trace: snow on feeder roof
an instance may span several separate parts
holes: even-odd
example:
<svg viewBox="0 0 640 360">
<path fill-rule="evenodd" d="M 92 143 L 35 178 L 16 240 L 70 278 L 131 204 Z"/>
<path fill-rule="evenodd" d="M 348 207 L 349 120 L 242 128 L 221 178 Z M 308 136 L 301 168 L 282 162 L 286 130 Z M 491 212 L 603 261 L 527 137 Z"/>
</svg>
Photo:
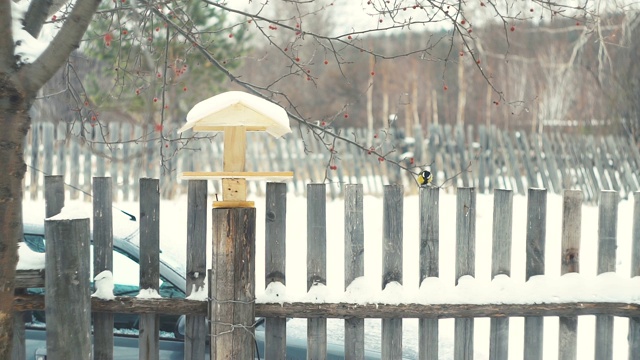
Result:
<svg viewBox="0 0 640 360">
<path fill-rule="evenodd" d="M 254 95 L 239 91 L 228 91 L 197 103 L 188 114 L 186 123 L 178 132 L 183 132 L 192 128 L 195 132 L 216 131 L 223 131 L 225 126 L 244 126 L 249 131 L 264 131 L 277 138 L 291 132 L 288 115 L 283 108 L 269 101 Z"/>
<path fill-rule="evenodd" d="M 254 203 L 247 200 L 247 191 L 246 180 L 253 180 L 283 181 L 293 178 L 293 172 L 289 171 L 281 172 L 245 172 L 246 154 L 246 131 L 264 131 L 277 138 L 291 132 L 289 125 L 289 119 L 286 112 L 282 107 L 256 96 L 247 93 L 236 91 L 231 91 L 214 96 L 195 105 L 187 116 L 187 122 L 178 132 L 182 132 L 192 128 L 194 132 L 216 132 L 220 131 L 224 133 L 223 171 L 212 172 L 208 171 L 190 171 L 181 173 L 181 179 L 192 180 L 222 180 L 222 192 L 223 200 L 214 202 L 213 207 L 253 207 Z"/>
</svg>

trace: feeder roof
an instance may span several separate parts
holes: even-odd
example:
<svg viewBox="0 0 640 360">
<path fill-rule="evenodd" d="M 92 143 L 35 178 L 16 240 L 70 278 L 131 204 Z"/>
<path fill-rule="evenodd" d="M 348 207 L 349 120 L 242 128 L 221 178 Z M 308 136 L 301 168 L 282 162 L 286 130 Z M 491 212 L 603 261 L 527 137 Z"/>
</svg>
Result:
<svg viewBox="0 0 640 360">
<path fill-rule="evenodd" d="M 194 131 L 198 131 L 199 126 L 204 131 L 219 131 L 226 126 L 242 126 L 253 128 L 263 129 L 271 135 L 277 138 L 291 132 L 288 115 L 284 109 L 278 105 L 254 95 L 239 91 L 229 91 L 202 101 L 195 105 L 187 115 L 187 122 L 178 132 L 182 132 L 195 127 Z"/>
</svg>

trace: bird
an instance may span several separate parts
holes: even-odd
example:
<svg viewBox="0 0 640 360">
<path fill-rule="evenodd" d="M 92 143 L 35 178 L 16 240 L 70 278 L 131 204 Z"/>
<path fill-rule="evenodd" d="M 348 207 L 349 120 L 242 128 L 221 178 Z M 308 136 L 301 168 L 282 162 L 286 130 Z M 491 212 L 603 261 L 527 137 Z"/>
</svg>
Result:
<svg viewBox="0 0 640 360">
<path fill-rule="evenodd" d="M 424 187 L 429 186 L 432 180 L 432 176 L 431 172 L 427 170 L 422 170 L 418 176 L 417 180 L 420 187 Z"/>
</svg>

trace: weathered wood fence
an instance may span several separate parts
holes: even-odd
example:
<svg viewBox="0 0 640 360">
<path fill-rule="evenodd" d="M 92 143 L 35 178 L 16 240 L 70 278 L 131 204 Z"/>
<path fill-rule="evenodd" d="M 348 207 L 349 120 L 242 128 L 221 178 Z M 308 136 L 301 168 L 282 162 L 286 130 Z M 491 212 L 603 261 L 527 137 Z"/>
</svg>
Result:
<svg viewBox="0 0 640 360">
<path fill-rule="evenodd" d="M 630 137 L 581 135 L 556 132 L 530 134 L 518 131 L 507 131 L 485 126 L 463 128 L 446 125 L 414 130 L 415 138 L 409 139 L 397 136 L 402 130 L 380 130 L 371 136 L 363 129 L 341 129 L 341 135 L 378 152 L 409 167 L 412 156 L 415 165 L 428 165 L 437 176 L 434 182 L 448 191 L 458 186 L 475 187 L 479 193 L 491 193 L 495 189 L 510 189 L 523 196 L 528 188 L 542 187 L 559 194 L 565 189 L 581 189 L 586 202 L 597 202 L 601 190 L 616 190 L 623 198 L 640 189 L 640 151 Z M 167 199 L 187 191 L 186 186 L 177 180 L 177 174 L 183 171 L 220 171 L 222 167 L 222 135 L 197 139 L 180 138 L 174 133 L 163 133 L 169 141 L 160 142 L 160 133 L 153 127 L 134 126 L 127 123 L 110 123 L 104 128 L 79 129 L 80 124 L 50 123 L 33 123 L 28 139 L 25 154 L 29 174 L 25 179 L 30 198 L 38 198 L 44 175 L 64 175 L 72 198 L 85 197 L 91 188 L 91 176 L 109 176 L 114 178 L 114 199 L 138 199 L 137 179 L 142 177 L 161 178 L 161 196 Z M 330 136 L 317 136 L 308 129 L 295 129 L 293 134 L 277 140 L 259 133 L 247 134 L 247 171 L 287 171 L 295 169 L 293 181 L 288 184 L 289 191 L 298 194 L 306 193 L 305 183 L 329 181 L 328 189 L 332 197 L 343 195 L 343 184 L 363 184 L 364 193 L 381 195 L 385 184 L 398 183 L 406 186 L 415 185 L 414 178 L 386 162 L 380 162 L 377 156 L 340 141 L 334 143 Z M 262 185 L 252 184 L 250 190 L 262 196 L 265 190 Z M 329 168 L 329 164 L 338 166 L 334 171 Z M 213 193 L 220 191 L 214 183 Z"/>
<path fill-rule="evenodd" d="M 640 303 L 585 302 L 476 304 L 472 302 L 462 304 L 308 303 L 255 303 L 246 298 L 240 305 L 255 304 L 255 315 L 266 317 L 265 351 L 267 359 L 283 359 L 286 349 L 286 318 L 308 318 L 308 358 L 321 359 L 326 356 L 327 344 L 326 318 L 345 318 L 345 358 L 362 359 L 365 347 L 363 318 L 383 318 L 381 341 L 382 359 L 401 358 L 403 318 L 419 318 L 419 359 L 438 359 L 438 319 L 455 318 L 454 359 L 472 359 L 474 348 L 474 318 L 491 317 L 490 359 L 508 359 L 509 317 L 525 317 L 523 359 L 543 359 L 543 316 L 561 316 L 559 359 L 577 359 L 577 316 L 597 315 L 595 342 L 596 359 L 613 359 L 613 316 L 629 317 L 629 359 L 640 359 Z M 614 271 L 616 262 L 618 192 L 605 191 L 600 194 L 598 233 L 598 244 L 580 243 L 582 193 L 577 190 L 565 190 L 563 201 L 562 246 L 554 259 L 545 259 L 547 190 L 529 188 L 527 213 L 520 215 L 527 218 L 525 264 L 511 264 L 513 198 L 511 190 L 495 190 L 494 199 L 491 270 L 492 277 L 502 274 L 509 275 L 514 266 L 526 266 L 526 279 L 545 273 L 546 261 L 561 261 L 563 273 L 579 271 L 580 251 L 589 246 L 598 246 L 598 273 Z M 456 264 L 440 264 L 439 259 L 440 235 L 439 188 L 422 188 L 419 200 L 420 238 L 418 250 L 420 283 L 428 277 L 438 277 L 442 266 L 455 266 L 456 284 L 461 277 L 475 274 L 476 240 L 476 188 L 457 188 L 456 214 L 442 214 L 456 220 Z M 208 304 L 200 301 L 169 299 L 144 299 L 121 297 L 111 302 L 83 295 L 85 303 L 90 303 L 92 312 L 158 314 L 189 314 L 191 320 L 187 325 L 186 346 L 189 359 L 203 359 L 205 350 L 203 332 Z M 286 283 L 286 184 L 268 183 L 266 189 L 265 284 Z M 399 185 L 384 186 L 381 289 L 395 282 L 403 284 L 403 187 Z M 327 188 L 326 184 L 308 184 L 307 189 L 307 289 L 327 282 L 326 208 Z M 364 253 L 363 185 L 345 185 L 345 231 L 345 288 L 356 278 L 364 275 Z M 203 247 L 206 222 L 206 181 L 189 181 L 188 250 L 187 281 L 201 287 L 204 280 L 196 274 L 203 274 L 204 254 Z M 157 285 L 158 262 L 156 221 L 159 192 L 157 179 L 141 179 L 140 185 L 142 196 L 141 211 L 149 219 L 141 221 L 141 247 L 147 254 L 141 264 L 141 287 Z M 224 318 L 225 327 L 213 321 L 210 334 L 212 345 L 222 333 L 228 342 L 235 343 L 253 330 L 243 319 Z M 640 276 L 640 192 L 634 194 L 633 232 L 630 276 Z M 153 331 L 155 315 L 145 315 L 152 333 L 141 337 L 140 348 L 146 352 L 143 358 L 157 358 L 157 331 Z M 16 295 L 15 311 L 44 309 L 44 297 L 34 295 Z M 62 266 L 63 271 L 77 271 L 77 261 L 48 261 L 56 254 L 47 254 L 47 279 Z M 214 268 L 221 255 L 246 263 L 246 259 L 214 245 Z M 252 342 L 241 341 L 243 354 L 253 354 Z M 233 286 L 234 279 L 222 280 L 221 273 L 216 277 L 223 287 Z M 103 191 L 110 187 L 95 181 L 94 191 Z M 48 299 L 46 308 L 67 306 Z M 59 319 L 59 327 L 64 328 L 72 316 Z M 218 355 L 231 354 L 231 348 L 218 349 Z M 96 332 L 96 349 L 105 340 Z M 214 233 L 224 227 L 214 222 Z M 64 334 L 59 334 L 63 340 L 57 345 L 65 347 Z M 26 284 L 19 277 L 18 286 Z M 102 359 L 112 359 L 106 352 Z M 94 246 L 102 247 L 101 242 L 94 242 Z M 225 298 L 216 301 L 235 302 Z M 46 287 L 57 286 L 48 281 Z M 249 266 L 244 263 L 237 269 Z"/>
</svg>

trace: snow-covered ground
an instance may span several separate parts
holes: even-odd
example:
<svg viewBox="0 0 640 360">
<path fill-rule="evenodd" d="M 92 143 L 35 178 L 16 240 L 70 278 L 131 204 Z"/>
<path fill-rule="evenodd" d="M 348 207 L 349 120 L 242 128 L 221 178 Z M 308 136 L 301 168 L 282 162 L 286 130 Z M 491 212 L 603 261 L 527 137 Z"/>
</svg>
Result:
<svg viewBox="0 0 640 360">
<path fill-rule="evenodd" d="M 484 302 L 503 301 L 527 303 L 581 300 L 586 301 L 622 301 L 640 303 L 640 278 L 629 279 L 630 270 L 633 200 L 626 200 L 619 203 L 617 263 L 616 273 L 596 277 L 598 208 L 585 205 L 582 210 L 582 238 L 580 258 L 581 275 L 560 276 L 561 250 L 562 197 L 550 194 L 548 199 L 546 246 L 546 276 L 536 279 L 535 289 L 525 282 L 526 197 L 514 196 L 514 210 L 511 278 L 490 279 L 493 200 L 492 195 L 477 195 L 476 253 L 476 279 L 467 278 L 455 290 L 455 196 L 442 192 L 440 198 L 440 279 L 427 279 L 427 285 L 438 289 L 438 297 L 424 298 L 424 288 L 420 290 L 418 264 L 419 233 L 418 216 L 418 196 L 407 196 L 404 202 L 404 283 L 398 291 L 402 293 L 401 302 Z M 386 295 L 378 291 L 381 277 L 382 242 L 382 198 L 364 197 L 365 248 L 365 277 L 356 284 L 359 289 L 369 289 L 366 294 L 344 293 L 343 204 L 341 200 L 327 202 L 327 208 L 327 276 L 327 288 L 324 295 L 329 299 L 369 302 L 383 299 Z M 287 201 L 287 275 L 286 294 L 292 299 L 305 297 L 306 286 L 306 198 L 290 196 Z M 160 210 L 161 230 L 161 249 L 183 263 L 186 258 L 186 235 L 187 199 L 183 198 L 175 201 L 162 201 Z M 259 301 L 270 301 L 269 295 L 264 293 L 264 254 L 265 198 L 254 198 L 257 209 L 257 285 Z M 578 358 L 594 358 L 595 316 L 579 317 L 578 346 Z M 489 351 L 489 319 L 475 319 L 475 359 L 487 359 Z M 545 318 L 544 343 L 545 359 L 558 358 L 558 318 Z M 522 359 L 524 318 L 511 318 L 509 359 Z M 614 333 L 614 359 L 627 358 L 628 320 L 616 317 Z M 418 320 L 405 319 L 403 337 L 404 357 L 417 358 Z M 440 359 L 453 358 L 453 320 L 440 320 Z M 365 339 L 369 348 L 380 349 L 380 320 L 366 319 Z M 339 344 L 343 338 L 343 321 L 330 319 L 328 323 L 328 340 Z M 306 333 L 306 319 L 294 319 L 288 322 L 288 332 Z M 24 201 L 24 213 L 44 213 L 44 202 Z M 139 203 L 124 202 L 115 204 L 119 208 L 137 215 Z M 85 203 L 68 204 L 80 207 L 91 207 Z M 567 282 L 584 285 L 568 288 Z"/>
</svg>

